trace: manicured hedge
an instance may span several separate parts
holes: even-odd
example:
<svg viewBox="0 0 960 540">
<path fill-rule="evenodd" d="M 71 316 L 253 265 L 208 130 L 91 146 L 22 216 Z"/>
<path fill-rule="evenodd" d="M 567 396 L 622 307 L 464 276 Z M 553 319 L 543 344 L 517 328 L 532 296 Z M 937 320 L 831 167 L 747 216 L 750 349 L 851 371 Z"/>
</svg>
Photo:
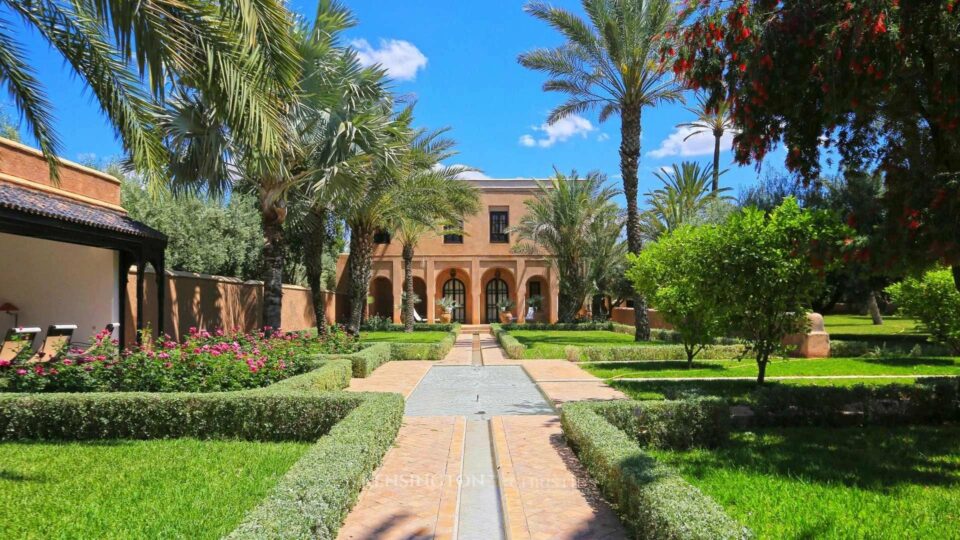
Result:
<svg viewBox="0 0 960 540">
<path fill-rule="evenodd" d="M 751 537 L 750 531 L 728 516 L 720 505 L 683 479 L 676 470 L 659 462 L 644 452 L 634 438 L 612 424 L 598 412 L 598 403 L 579 402 L 565 405 L 562 410 L 561 421 L 565 436 L 577 454 L 581 462 L 596 481 L 605 497 L 612 502 L 621 519 L 636 538 L 679 539 L 740 539 Z"/>
<path fill-rule="evenodd" d="M 313 392 L 334 391 L 344 389 L 349 385 L 351 376 L 351 362 L 347 359 L 338 359 L 332 355 L 319 361 L 316 368 L 306 373 L 282 380 L 263 388 L 253 390 L 249 392 L 260 393 L 293 392 Z"/>
<path fill-rule="evenodd" d="M 856 357 L 870 354 L 891 355 L 901 356 L 905 355 L 916 356 L 953 356 L 952 351 L 947 347 L 934 343 L 912 340 L 862 339 L 866 336 L 856 336 L 861 339 L 846 340 L 830 335 L 830 357 Z"/>
<path fill-rule="evenodd" d="M 507 332 L 504 327 L 498 324 L 490 324 L 491 332 L 497 339 L 500 345 L 504 350 L 507 357 L 511 359 L 523 359 L 526 347 Z M 515 327 L 518 325 L 508 325 Z"/>
<path fill-rule="evenodd" d="M 392 349 L 389 343 L 373 343 L 356 352 L 350 354 L 336 355 L 320 355 L 321 360 L 347 360 L 352 364 L 352 377 L 364 378 L 368 376 L 381 365 L 391 360 Z M 347 374 L 347 385 L 351 375 Z"/>
<path fill-rule="evenodd" d="M 730 409 L 725 400 L 718 398 L 703 398 L 678 401 L 637 401 L 619 400 L 596 404 L 594 410 L 612 424 L 629 435 L 642 446 L 680 450 L 695 447 L 716 447 L 728 439 L 730 428 Z"/>
<path fill-rule="evenodd" d="M 362 401 L 358 394 L 337 392 L 317 394 L 245 391 L 220 393 L 129 393 L 37 394 L 0 395 L 0 440 L 97 440 L 101 439 L 210 438 L 233 438 L 274 441 L 296 440 L 307 441 L 318 439 Z"/>
<path fill-rule="evenodd" d="M 397 394 L 353 394 L 361 398 L 361 403 L 322 438 L 288 471 L 262 503 L 247 514 L 243 521 L 229 537 L 233 539 L 295 538 L 334 539 L 347 514 L 355 503 L 360 491 L 376 469 L 397 435 L 402 419 L 404 404 L 403 398 Z"/>
<path fill-rule="evenodd" d="M 889 385 L 840 387 L 818 386 L 792 386 L 782 385 L 758 388 L 753 394 L 750 405 L 754 415 L 751 423 L 756 426 L 784 427 L 799 426 L 826 426 L 932 424 L 947 422 L 960 421 L 960 378 L 936 378 L 912 385 Z"/>
<path fill-rule="evenodd" d="M 567 360 L 575 362 L 632 361 L 686 360 L 686 353 L 682 345 L 634 345 L 632 346 L 606 347 L 583 347 L 569 346 L 564 349 Z M 709 345 L 697 355 L 697 360 L 733 359 L 742 356 L 746 350 L 745 345 Z"/>
<path fill-rule="evenodd" d="M 608 321 L 603 322 L 589 322 L 567 323 L 527 323 L 521 324 L 513 323 L 498 325 L 503 329 L 507 331 L 516 330 L 548 331 L 611 331 L 613 328 L 613 323 Z"/>
<path fill-rule="evenodd" d="M 437 323 L 433 324 L 427 323 L 414 323 L 414 331 L 446 331 L 444 332 L 459 331 L 460 323 Z M 404 332 L 406 327 L 402 324 L 390 324 L 383 326 L 379 325 L 375 327 L 365 325 L 361 326 L 361 331 L 374 331 L 397 332 Z"/>
</svg>

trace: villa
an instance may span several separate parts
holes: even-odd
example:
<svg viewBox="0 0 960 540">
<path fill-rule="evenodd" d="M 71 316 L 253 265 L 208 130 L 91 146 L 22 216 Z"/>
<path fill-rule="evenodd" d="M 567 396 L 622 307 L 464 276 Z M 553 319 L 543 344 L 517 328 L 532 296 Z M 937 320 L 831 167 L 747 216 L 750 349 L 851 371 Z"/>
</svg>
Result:
<svg viewBox="0 0 960 540">
<path fill-rule="evenodd" d="M 414 309 L 428 321 L 436 321 L 439 315 L 438 300 L 445 297 L 454 299 L 459 307 L 452 311 L 452 320 L 464 324 L 487 324 L 498 320 L 497 302 L 507 299 L 514 303 L 510 312 L 515 319 L 524 320 L 528 312 L 527 299 L 533 296 L 543 297 L 543 306 L 534 315 L 535 320 L 542 322 L 557 322 L 558 275 L 542 253 L 519 253 L 516 249 L 518 242 L 516 235 L 507 231 L 525 215 L 526 209 L 524 202 L 535 196 L 540 187 L 535 180 L 485 180 L 463 180 L 473 184 L 480 191 L 481 211 L 467 218 L 461 229 L 464 234 L 427 235 L 416 247 L 413 264 L 414 290 L 420 301 Z M 369 295 L 368 316 L 381 316 L 400 323 L 403 276 L 402 246 L 385 231 L 376 236 Z M 337 263 L 336 320 L 345 321 L 349 308 L 346 271 L 347 254 L 342 254 Z"/>
</svg>

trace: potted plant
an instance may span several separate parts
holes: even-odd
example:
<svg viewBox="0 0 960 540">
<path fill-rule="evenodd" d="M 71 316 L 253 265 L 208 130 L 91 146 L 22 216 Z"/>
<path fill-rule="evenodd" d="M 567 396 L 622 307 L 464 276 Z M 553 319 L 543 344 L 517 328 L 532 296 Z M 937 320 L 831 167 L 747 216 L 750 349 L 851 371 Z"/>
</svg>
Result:
<svg viewBox="0 0 960 540">
<path fill-rule="evenodd" d="M 497 307 L 499 311 L 499 319 L 502 324 L 509 324 L 513 319 L 513 315 L 508 311 L 513 308 L 515 304 L 512 300 L 506 298 L 498 301 L 497 303 Z"/>
<path fill-rule="evenodd" d="M 441 309 L 440 319 L 442 323 L 449 324 L 452 319 L 452 311 L 461 306 L 452 298 L 448 297 L 444 297 L 437 301 L 437 304 Z"/>
<path fill-rule="evenodd" d="M 544 298 L 540 295 L 533 295 L 528 297 L 526 302 L 528 307 L 534 311 L 533 319 L 536 319 L 538 313 L 542 310 Z M 531 317 L 527 316 L 528 320 Z"/>
</svg>

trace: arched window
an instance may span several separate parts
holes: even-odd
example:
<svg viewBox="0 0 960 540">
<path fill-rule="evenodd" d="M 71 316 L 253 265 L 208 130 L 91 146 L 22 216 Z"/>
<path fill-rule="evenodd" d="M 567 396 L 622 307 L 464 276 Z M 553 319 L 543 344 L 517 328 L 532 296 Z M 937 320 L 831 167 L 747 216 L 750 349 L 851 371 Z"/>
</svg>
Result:
<svg viewBox="0 0 960 540">
<path fill-rule="evenodd" d="M 454 322 L 465 323 L 465 315 L 466 293 L 464 283 L 456 278 L 451 278 L 445 282 L 442 288 L 442 296 L 452 298 L 459 306 L 452 311 L 452 319 Z"/>
<path fill-rule="evenodd" d="M 499 311 L 497 305 L 499 301 L 509 299 L 509 294 L 507 285 L 505 281 L 499 278 L 494 278 L 488 282 L 485 289 L 486 295 L 486 323 L 494 323 L 498 322 L 498 315 Z"/>
</svg>

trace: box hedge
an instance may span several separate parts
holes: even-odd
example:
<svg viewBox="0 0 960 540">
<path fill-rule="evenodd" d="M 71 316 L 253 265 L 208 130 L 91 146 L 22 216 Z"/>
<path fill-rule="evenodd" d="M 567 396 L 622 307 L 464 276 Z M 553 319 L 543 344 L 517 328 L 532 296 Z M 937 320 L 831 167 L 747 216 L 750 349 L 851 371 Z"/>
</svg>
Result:
<svg viewBox="0 0 960 540">
<path fill-rule="evenodd" d="M 401 424 L 404 407 L 403 398 L 397 394 L 355 394 L 362 402 L 314 445 L 281 479 L 260 505 L 249 512 L 239 526 L 227 537 L 232 539 L 303 538 L 334 539 L 345 517 L 355 503 L 362 488 L 370 478 L 395 439 Z"/>
<path fill-rule="evenodd" d="M 683 479 L 676 470 L 658 461 L 643 451 L 635 439 L 609 422 L 598 410 L 603 404 L 579 402 L 565 405 L 562 410 L 561 418 L 564 434 L 586 469 L 597 482 L 601 491 L 613 505 L 624 524 L 636 538 L 650 538 L 679 540 L 738 539 L 751 537 L 750 531 L 728 516 L 720 505 Z"/>
<path fill-rule="evenodd" d="M 952 356 L 950 349 L 942 345 L 914 339 L 902 339 L 873 338 L 863 339 L 868 336 L 857 336 L 857 339 L 843 339 L 831 334 L 830 339 L 830 357 L 856 357 L 868 355 L 897 356 Z"/>
<path fill-rule="evenodd" d="M 503 348 L 507 357 L 511 359 L 523 359 L 526 347 L 507 332 L 504 327 L 498 324 L 490 324 L 491 332 L 496 338 L 501 347 Z M 516 325 L 508 325 L 516 327 Z"/>
<path fill-rule="evenodd" d="M 345 360 L 350 362 L 352 376 L 359 378 L 366 378 L 381 365 L 391 360 L 392 351 L 389 343 L 372 343 L 353 353 L 338 355 L 320 355 L 321 361 L 336 360 Z M 350 375 L 348 373 L 347 378 L 347 382 L 342 388 L 349 384 Z"/>
<path fill-rule="evenodd" d="M 455 324 L 447 331 L 447 335 L 438 343 L 413 343 L 391 342 L 391 360 L 443 360 L 453 347 L 460 332 L 460 324 Z M 446 325 L 436 325 L 439 326 L 448 326 Z"/>
<path fill-rule="evenodd" d="M 606 347 L 585 347 L 569 346 L 564 349 L 567 360 L 574 362 L 643 361 L 686 360 L 686 353 L 682 345 L 634 345 L 630 346 Z M 745 345 L 709 345 L 697 355 L 697 360 L 734 359 L 743 355 L 746 350 Z"/>
<path fill-rule="evenodd" d="M 315 368 L 309 372 L 276 382 L 269 386 L 253 390 L 249 392 L 264 393 L 289 392 L 313 392 L 334 391 L 346 388 L 350 382 L 352 368 L 350 359 L 337 358 L 332 356 L 317 361 Z"/>
<path fill-rule="evenodd" d="M 730 429 L 730 414 L 729 405 L 722 399 L 713 397 L 675 401 L 637 401 L 619 400 L 595 404 L 594 410 L 617 428 L 626 433 L 642 446 L 680 450 L 696 447 L 715 447 L 728 440 Z"/>
</svg>

